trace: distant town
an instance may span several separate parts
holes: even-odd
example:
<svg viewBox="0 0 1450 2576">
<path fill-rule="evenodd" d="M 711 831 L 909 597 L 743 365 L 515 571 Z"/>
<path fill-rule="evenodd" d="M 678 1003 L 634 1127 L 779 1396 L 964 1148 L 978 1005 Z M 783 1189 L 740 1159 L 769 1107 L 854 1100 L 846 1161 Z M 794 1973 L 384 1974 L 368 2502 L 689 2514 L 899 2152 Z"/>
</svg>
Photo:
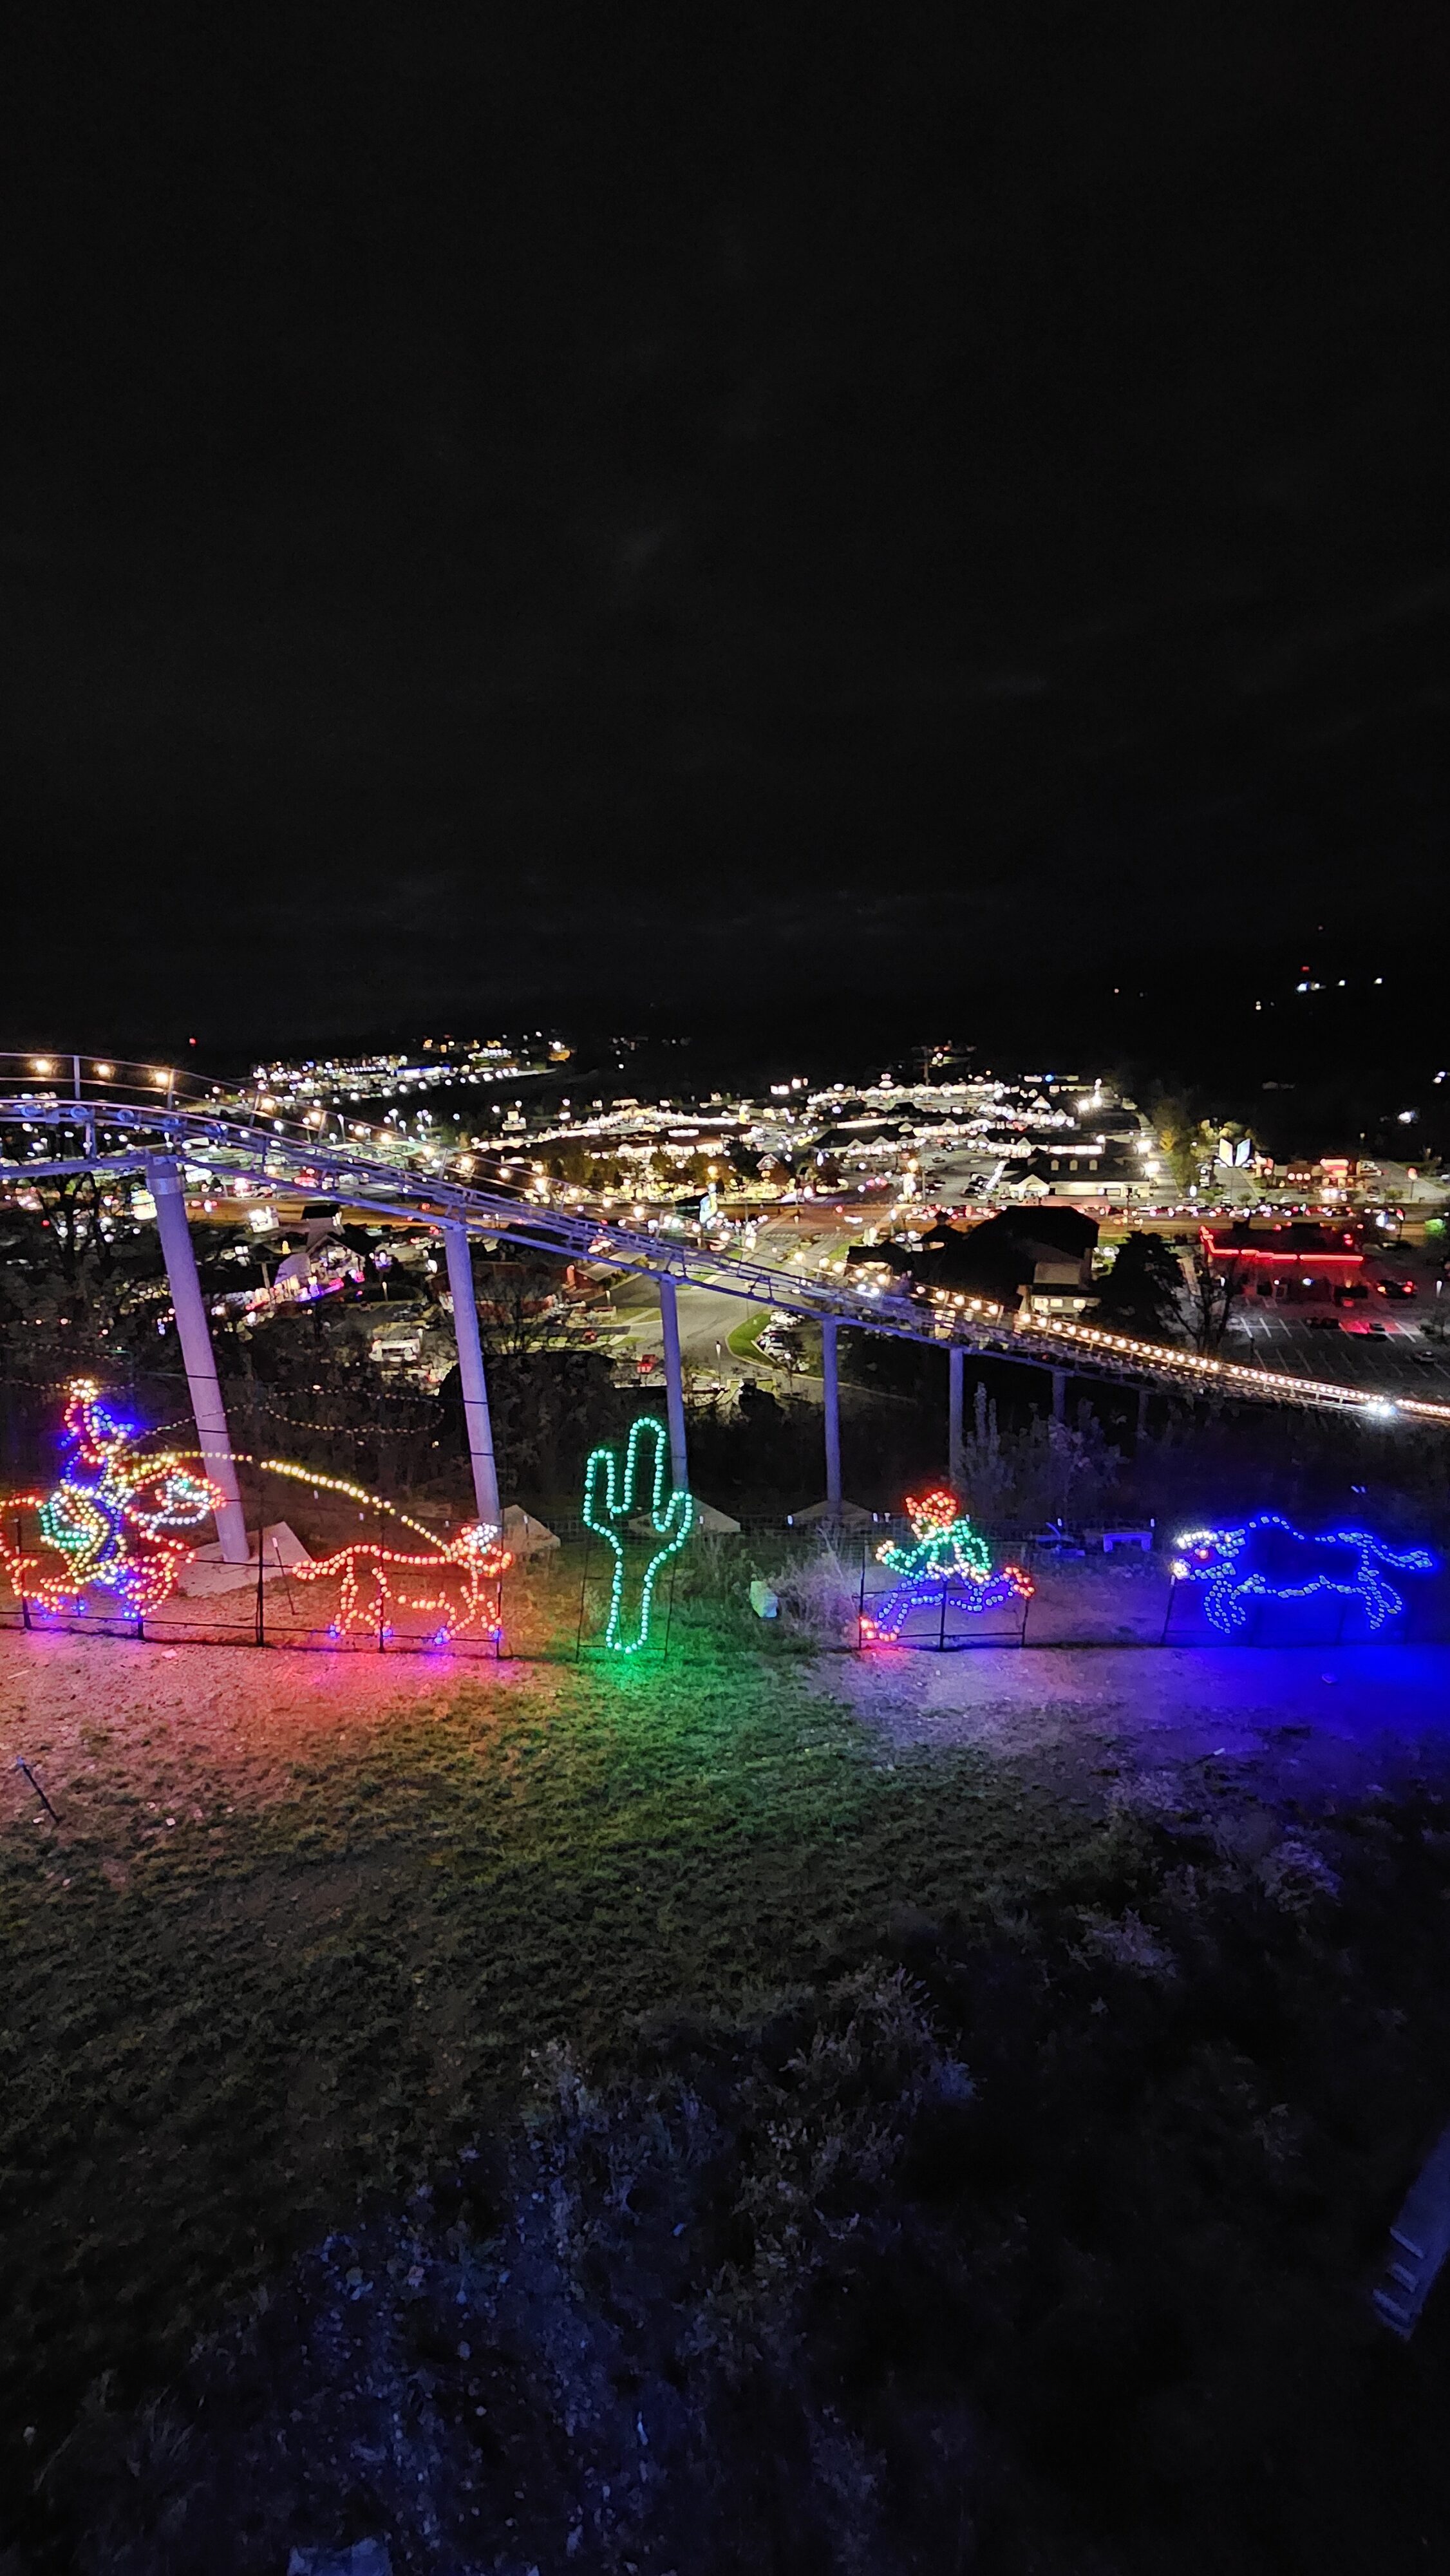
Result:
<svg viewBox="0 0 1450 2576">
<path fill-rule="evenodd" d="M 1202 1118 L 1163 1095 L 1139 1100 L 1101 1074 L 1049 1065 L 1004 1075 L 932 1063 L 853 1084 L 789 1076 L 748 1095 L 686 1089 L 651 1098 L 630 1090 L 630 1042 L 610 1048 L 611 1078 L 584 1074 L 567 1039 L 541 1031 L 520 1039 L 424 1038 L 415 1049 L 255 1064 L 243 1083 L 184 1086 L 295 1139 L 300 1127 L 330 1149 L 315 1199 L 299 1194 L 294 1169 L 273 1188 L 187 1167 L 213 1316 L 252 1334 L 286 1306 L 323 1300 L 370 1306 L 369 1349 L 395 1382 L 434 1386 L 452 1362 L 437 1240 L 340 1193 L 336 1149 L 501 1190 L 520 1200 L 840 1279 L 861 1290 L 957 1299 L 1022 1322 L 1088 1319 L 1313 1377 L 1442 1395 L 1450 1381 L 1450 1180 L 1437 1162 L 1363 1151 L 1275 1157 L 1246 1124 Z M 680 1295 L 682 1349 L 697 1388 L 720 1393 L 810 1371 L 809 1337 L 784 1313 L 741 1320 L 730 1300 L 693 1285 Z M 658 1306 L 645 1290 L 582 1261 L 531 1294 L 531 1312 L 608 1353 L 625 1375 L 646 1383 L 660 1362 Z M 144 1187 L 98 1180 L 94 1224 L 117 1244 L 154 1215 Z M 16 1210 L 49 1223 L 40 1193 L 16 1173 L 4 1190 Z M 62 1085 L 71 1059 L 33 1058 L 27 1074 Z M 1420 1118 L 1415 1107 L 1388 1110 L 1386 1125 L 1409 1144 Z M 161 1281 L 136 1281 L 135 1298 L 166 1302 Z M 143 1079 L 175 1086 L 184 1078 L 160 1067 Z M 117 1068 L 118 1090 L 144 1071 Z"/>
</svg>

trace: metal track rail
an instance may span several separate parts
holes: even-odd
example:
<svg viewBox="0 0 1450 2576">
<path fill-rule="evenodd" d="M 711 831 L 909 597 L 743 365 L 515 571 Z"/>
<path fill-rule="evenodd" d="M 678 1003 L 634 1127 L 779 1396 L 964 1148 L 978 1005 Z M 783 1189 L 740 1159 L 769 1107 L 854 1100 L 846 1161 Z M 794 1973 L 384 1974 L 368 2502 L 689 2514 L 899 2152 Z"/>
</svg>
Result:
<svg viewBox="0 0 1450 2576">
<path fill-rule="evenodd" d="M 1361 1416 L 1450 1426 L 1450 1405 L 1408 1397 L 1392 1399 L 1337 1382 L 1308 1379 L 1067 1322 L 1025 1325 L 952 1293 L 876 1294 L 800 1277 L 784 1267 L 659 1240 L 608 1220 L 530 1201 L 497 1172 L 489 1183 L 426 1168 L 419 1149 L 403 1147 L 397 1157 L 308 1133 L 307 1127 L 224 1101 L 123 1099 L 108 1091 L 84 1097 L 78 1073 L 72 1098 L 52 1089 L 17 1089 L 0 1097 L 0 1139 L 18 1127 L 81 1143 L 52 1157 L 0 1155 L 0 1185 L 76 1176 L 120 1177 L 173 1157 L 200 1180 L 236 1181 L 328 1195 L 399 1221 L 452 1226 L 562 1259 L 594 1263 L 625 1273 L 697 1286 L 821 1323 L 841 1324 L 935 1348 L 959 1348 L 1051 1371 Z"/>
</svg>

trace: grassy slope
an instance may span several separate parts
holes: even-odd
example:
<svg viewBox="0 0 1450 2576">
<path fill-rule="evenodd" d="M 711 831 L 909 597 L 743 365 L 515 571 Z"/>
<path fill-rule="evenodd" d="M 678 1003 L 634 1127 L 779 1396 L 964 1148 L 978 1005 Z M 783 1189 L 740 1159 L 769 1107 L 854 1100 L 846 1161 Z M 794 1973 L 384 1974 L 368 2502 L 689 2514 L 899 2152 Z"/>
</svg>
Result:
<svg viewBox="0 0 1450 2576">
<path fill-rule="evenodd" d="M 1450 2028 L 1450 1809 L 1415 1783 L 1327 1826 L 1342 1902 L 1283 1885 L 1276 1822 L 1201 1780 L 1194 1815 L 1100 1817 L 1082 1781 L 1050 1784 L 976 1752 L 898 1755 L 811 1688 L 799 1662 L 772 1645 L 708 1654 L 666 1671 L 563 1668 L 461 1682 L 368 1728 L 312 1727 L 289 1777 L 248 1801 L 222 1763 L 176 1772 L 168 1741 L 95 1727 L 95 1788 L 58 1859 L 45 1830 L 17 1824 L 0 1841 L 0 1924 L 7 1947 L 1 2315 L 7 2468 L 23 2475 L 66 2428 L 85 2384 L 114 2367 L 121 2397 L 174 2370 L 196 2333 L 299 2246 L 388 2195 L 512 2105 L 528 2050 L 559 2035 L 592 2060 L 630 2061 L 635 2017 L 683 2008 L 746 2015 L 755 1996 L 811 1985 L 873 1949 L 906 1960 L 983 2090 L 969 2159 L 931 2183 L 952 2210 L 964 2275 L 929 2344 L 899 2320 L 899 2345 L 999 2419 L 1027 2478 L 1003 2503 L 1009 2529 L 1067 2498 L 1077 2536 L 1123 2527 L 1133 2570 L 1206 2563 L 1282 2568 L 1408 2564 L 1450 2499 L 1438 2432 L 1450 2323 L 1434 2311 L 1407 2358 L 1369 2320 L 1363 2286 L 1401 2187 L 1443 2117 Z M 146 1810 L 158 1788 L 179 1820 L 173 1832 Z"/>
<path fill-rule="evenodd" d="M 1028 1895 L 1063 1827 L 971 1755 L 885 1770 L 856 1723 L 808 1695 L 790 1659 L 756 1653 L 660 1672 L 555 1671 L 535 1684 L 461 1683 L 435 1714 L 404 1711 L 365 1742 L 314 1738 L 278 1802 L 231 1812 L 222 1775 L 165 1793 L 180 1821 L 160 1839 L 137 1828 L 166 1751 L 97 1740 L 100 1770 L 85 1832 L 68 1840 L 62 1888 L 44 1831 L 11 1830 L 0 1845 L 0 1918 L 11 1962 L 5 2015 L 3 2374 L 12 2429 L 18 2404 L 45 2441 L 89 2378 L 117 2364 L 131 2384 L 175 2359 L 202 2320 L 365 2193 L 392 2188 L 511 2093 L 528 2048 L 560 2034 L 594 2057 L 619 2047 L 631 2016 L 664 2006 L 724 2007 L 819 1972 L 824 1961 L 878 1935 L 893 1905 L 968 1909 L 1001 1877 Z M 108 1882 L 117 1852 L 130 1855 L 125 1891 Z"/>
</svg>

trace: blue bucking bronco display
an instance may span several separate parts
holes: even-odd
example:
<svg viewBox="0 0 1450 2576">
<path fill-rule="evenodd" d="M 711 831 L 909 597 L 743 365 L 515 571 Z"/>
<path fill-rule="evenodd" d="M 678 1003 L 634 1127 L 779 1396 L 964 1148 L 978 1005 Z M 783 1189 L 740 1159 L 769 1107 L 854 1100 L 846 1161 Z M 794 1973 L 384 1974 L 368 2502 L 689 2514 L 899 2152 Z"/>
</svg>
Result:
<svg viewBox="0 0 1450 2576">
<path fill-rule="evenodd" d="M 1438 1558 L 1424 1548 L 1397 1549 L 1362 1528 L 1340 1527 L 1320 1532 L 1302 1532 L 1280 1514 L 1265 1511 L 1239 1524 L 1180 1533 L 1171 1570 L 1175 1581 L 1203 1586 L 1205 1615 L 1222 1632 L 1233 1636 L 1245 1628 L 1253 1611 L 1263 1603 L 1303 1603 L 1318 1596 L 1357 1606 L 1371 1634 L 1406 1611 L 1405 1597 L 1387 1574 L 1430 1575 L 1438 1570 Z"/>
</svg>

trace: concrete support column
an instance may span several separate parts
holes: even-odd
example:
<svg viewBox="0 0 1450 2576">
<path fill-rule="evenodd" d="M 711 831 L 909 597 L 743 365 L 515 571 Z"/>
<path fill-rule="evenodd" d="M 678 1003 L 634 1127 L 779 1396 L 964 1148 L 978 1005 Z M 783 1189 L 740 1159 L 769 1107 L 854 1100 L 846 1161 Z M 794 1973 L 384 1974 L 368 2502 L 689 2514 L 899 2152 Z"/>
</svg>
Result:
<svg viewBox="0 0 1450 2576">
<path fill-rule="evenodd" d="M 250 1553 L 236 1470 L 187 1218 L 181 1169 L 170 1157 L 151 1162 L 147 1169 L 204 1468 L 224 1498 L 215 1515 L 224 1563 L 246 1565 Z"/>
<path fill-rule="evenodd" d="M 478 1518 L 498 1530 L 503 1525 L 467 1228 L 462 1222 L 447 1222 L 442 1227 L 453 1311 L 465 1420 Z"/>
<path fill-rule="evenodd" d="M 1148 1415 L 1149 1389 L 1145 1384 L 1138 1388 L 1135 1434 L 1135 1447 L 1141 1445 L 1148 1437 Z"/>
<path fill-rule="evenodd" d="M 1067 1372 L 1055 1369 L 1052 1373 L 1052 1410 L 1053 1418 L 1056 1422 L 1065 1423 L 1066 1417 Z"/>
<path fill-rule="evenodd" d="M 839 1512 L 842 1501 L 842 1483 L 840 1437 L 838 1360 L 838 1319 L 828 1316 L 822 1322 L 823 1396 L 827 1504 L 833 1512 Z"/>
<path fill-rule="evenodd" d="M 688 1491 L 688 1465 L 676 1285 L 672 1278 L 661 1273 L 658 1280 L 666 1380 L 667 1416 L 672 1484 L 676 1490 Z"/>
<path fill-rule="evenodd" d="M 948 1480 L 953 1492 L 960 1498 L 965 1487 L 964 1410 L 964 1372 L 965 1350 L 960 1346 L 952 1346 L 948 1353 L 949 1375 L 948 1400 Z"/>
</svg>

